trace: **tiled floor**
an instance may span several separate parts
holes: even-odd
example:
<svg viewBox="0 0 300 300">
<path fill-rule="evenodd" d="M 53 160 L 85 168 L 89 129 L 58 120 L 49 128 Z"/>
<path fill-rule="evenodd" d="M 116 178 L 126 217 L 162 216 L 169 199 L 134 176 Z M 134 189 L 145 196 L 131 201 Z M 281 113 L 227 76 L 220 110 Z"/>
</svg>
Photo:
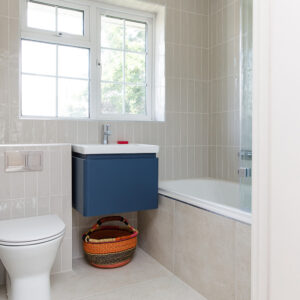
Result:
<svg viewBox="0 0 300 300">
<path fill-rule="evenodd" d="M 73 261 L 73 271 L 68 273 L 59 274 L 52 276 L 52 300 L 145 300 L 149 299 L 162 300 L 180 300 L 184 299 L 193 300 L 207 300 L 167 270 L 151 257 L 139 248 L 132 262 L 126 266 L 122 268 L 111 270 L 103 270 L 91 267 L 82 259 Z M 0 300 L 6 299 L 4 288 L 0 292 Z"/>
</svg>

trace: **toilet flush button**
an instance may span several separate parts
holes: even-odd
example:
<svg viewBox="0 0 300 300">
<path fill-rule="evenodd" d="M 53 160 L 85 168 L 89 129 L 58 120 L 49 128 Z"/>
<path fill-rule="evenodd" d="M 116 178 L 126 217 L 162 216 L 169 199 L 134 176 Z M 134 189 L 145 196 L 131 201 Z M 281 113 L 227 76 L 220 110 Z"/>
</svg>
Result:
<svg viewBox="0 0 300 300">
<path fill-rule="evenodd" d="M 25 151 L 22 150 L 18 151 L 9 151 L 5 152 L 5 171 L 8 172 L 16 172 L 37 171 L 41 171 L 43 168 L 43 152 L 41 151 Z"/>
<path fill-rule="evenodd" d="M 31 171 L 41 171 L 43 167 L 43 152 L 41 151 L 29 151 L 26 156 L 26 170 Z"/>
<path fill-rule="evenodd" d="M 5 170 L 8 172 L 19 172 L 24 170 L 26 165 L 26 156 L 24 151 L 8 151 L 6 152 L 5 153 Z"/>
</svg>

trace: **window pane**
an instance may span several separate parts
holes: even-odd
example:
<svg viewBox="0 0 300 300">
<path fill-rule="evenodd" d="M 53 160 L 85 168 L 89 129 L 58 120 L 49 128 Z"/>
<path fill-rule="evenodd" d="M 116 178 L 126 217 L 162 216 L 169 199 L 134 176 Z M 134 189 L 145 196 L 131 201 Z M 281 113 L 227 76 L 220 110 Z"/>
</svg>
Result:
<svg viewBox="0 0 300 300">
<path fill-rule="evenodd" d="M 58 21 L 58 32 L 62 32 L 70 34 L 79 35 L 83 35 L 84 33 L 84 23 L 83 25 L 84 17 L 84 12 L 82 11 L 73 10 L 69 9 L 62 8 L 58 8 L 57 12 L 58 16 L 57 15 Z"/>
<path fill-rule="evenodd" d="M 127 21 L 125 22 L 126 30 L 126 34 L 125 38 L 126 44 L 126 49 L 131 51 L 144 52 L 145 52 L 146 42 L 146 24 L 142 23 Z"/>
<path fill-rule="evenodd" d="M 27 75 L 22 75 L 22 116 L 37 116 L 56 117 L 56 82 L 55 78 L 44 77 Z"/>
<path fill-rule="evenodd" d="M 102 112 L 105 113 L 115 114 L 118 113 L 122 113 L 123 109 L 123 86 L 122 84 L 118 84 L 102 83 L 101 87 L 101 91 L 102 97 L 101 95 Z"/>
<path fill-rule="evenodd" d="M 53 6 L 41 4 L 40 3 L 28 2 L 27 19 L 27 23 L 28 27 L 52 31 L 56 31 L 56 24 L 55 7 Z"/>
<path fill-rule="evenodd" d="M 145 86 L 132 86 L 126 85 L 126 90 L 125 109 L 126 113 L 133 114 L 145 114 Z"/>
<path fill-rule="evenodd" d="M 89 79 L 89 49 L 80 48 L 65 46 L 58 46 L 58 75 L 60 76 L 78 78 L 82 78 Z"/>
<path fill-rule="evenodd" d="M 29 73 L 44 75 L 56 75 L 56 45 L 51 44 L 22 40 L 22 72 Z"/>
<path fill-rule="evenodd" d="M 107 50 L 103 50 L 103 48 L 101 53 L 102 71 L 102 80 L 107 81 L 119 82 L 123 82 L 123 54 L 121 51 Z"/>
<path fill-rule="evenodd" d="M 145 81 L 145 55 L 141 54 L 130 53 L 126 53 L 126 69 L 125 67 L 126 73 L 125 71 L 126 77 L 126 82 L 129 83 L 144 83 Z"/>
<path fill-rule="evenodd" d="M 61 79 L 58 79 L 58 117 L 76 117 L 83 118 L 89 116 L 88 108 L 89 102 L 89 85 L 88 80 Z"/>
<path fill-rule="evenodd" d="M 124 25 L 124 21 L 119 19 L 108 17 L 102 16 L 101 19 L 101 43 L 102 47 L 118 49 L 123 49 Z"/>
</svg>

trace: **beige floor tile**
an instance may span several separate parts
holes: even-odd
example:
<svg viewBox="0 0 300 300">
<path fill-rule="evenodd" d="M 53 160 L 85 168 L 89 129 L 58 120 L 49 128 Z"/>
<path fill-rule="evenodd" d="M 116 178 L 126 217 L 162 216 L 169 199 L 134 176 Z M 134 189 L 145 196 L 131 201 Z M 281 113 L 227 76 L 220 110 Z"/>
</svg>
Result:
<svg viewBox="0 0 300 300">
<path fill-rule="evenodd" d="M 110 293 L 100 294 L 81 299 L 79 300 L 117 300 L 121 299 L 126 300 L 154 300 L 180 300 L 184 299 L 193 300 L 205 300 L 205 298 L 203 297 L 180 280 L 171 274 L 170 276 L 145 282 L 114 291 Z"/>
<path fill-rule="evenodd" d="M 142 250 L 138 249 L 132 262 L 124 267 L 112 270 L 103 270 L 89 266 L 83 259 L 73 260 L 73 271 L 67 273 L 54 275 L 51 277 L 52 291 L 52 300 L 113 300 L 117 299 L 132 300 L 145 300 L 149 299 L 162 300 L 180 300 L 184 299 L 193 300 L 207 300 L 175 276 Z M 3 286 L 0 290 L 0 300 L 7 300 L 5 289 Z"/>
<path fill-rule="evenodd" d="M 86 296 L 104 292 L 112 291 L 118 288 L 156 278 L 164 277 L 169 275 L 169 272 L 152 258 L 141 250 L 139 250 L 131 263 L 121 268 L 109 270 L 98 269 L 90 266 L 82 259 L 76 260 L 73 263 L 73 273 L 58 274 L 52 277 L 52 294 L 53 300 L 68 300 L 81 298 Z"/>
</svg>

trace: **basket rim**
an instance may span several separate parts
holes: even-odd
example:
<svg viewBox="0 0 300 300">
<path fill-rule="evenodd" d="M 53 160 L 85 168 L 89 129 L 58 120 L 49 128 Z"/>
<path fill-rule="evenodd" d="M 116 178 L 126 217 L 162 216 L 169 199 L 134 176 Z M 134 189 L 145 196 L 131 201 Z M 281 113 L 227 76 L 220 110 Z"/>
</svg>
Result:
<svg viewBox="0 0 300 300">
<path fill-rule="evenodd" d="M 132 226 L 128 226 L 128 228 L 127 228 L 123 226 L 111 225 L 106 225 L 108 226 L 103 226 L 99 229 L 96 231 L 99 231 L 107 229 L 127 229 L 132 231 L 132 234 L 125 236 L 113 238 L 97 239 L 90 238 L 87 240 L 83 240 L 83 243 L 88 244 L 100 244 L 111 243 L 115 243 L 132 239 L 136 237 L 139 233 L 139 231 L 133 227 Z"/>
</svg>

